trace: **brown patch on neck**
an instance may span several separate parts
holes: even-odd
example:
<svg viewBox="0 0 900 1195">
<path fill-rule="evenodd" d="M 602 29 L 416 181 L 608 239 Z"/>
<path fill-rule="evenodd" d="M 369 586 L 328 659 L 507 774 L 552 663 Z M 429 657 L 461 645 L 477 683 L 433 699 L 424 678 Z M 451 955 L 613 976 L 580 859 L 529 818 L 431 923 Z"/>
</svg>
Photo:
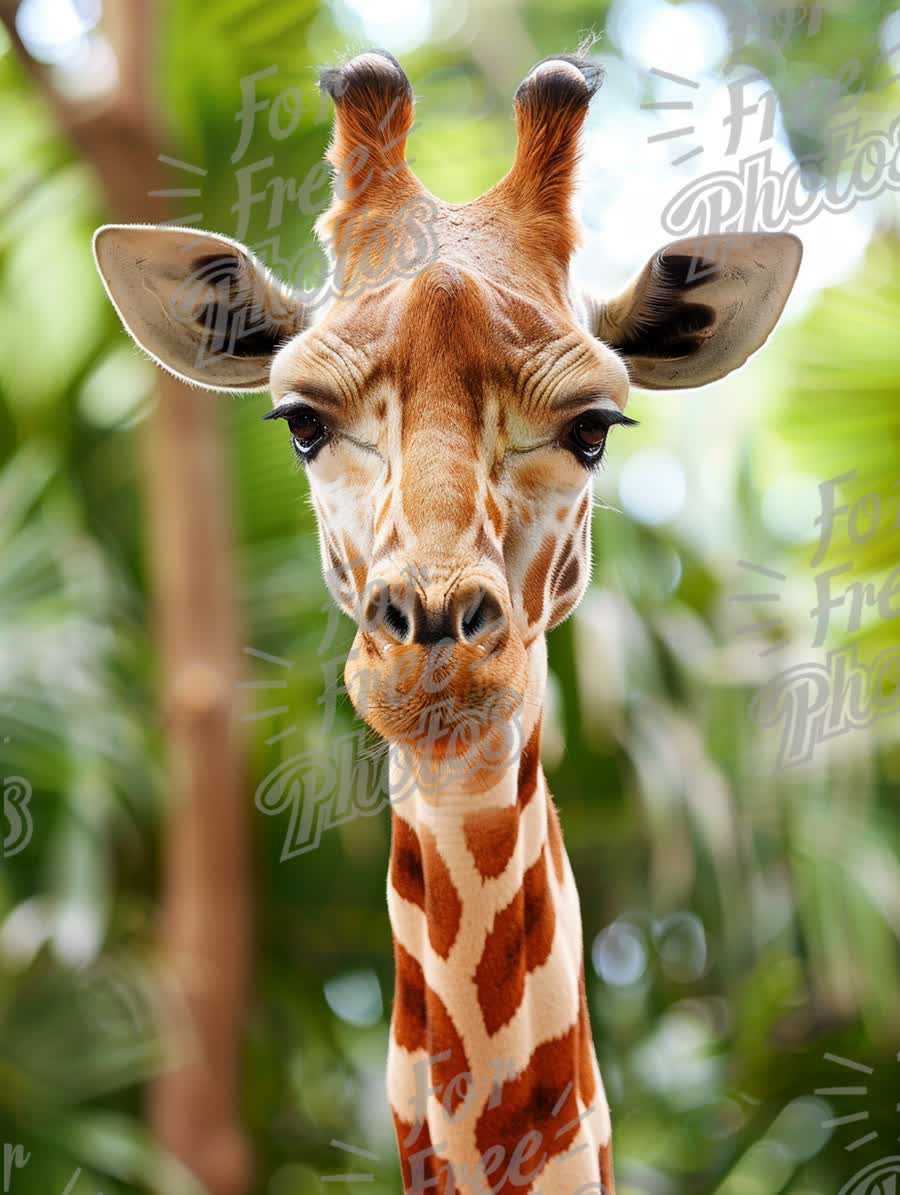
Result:
<svg viewBox="0 0 900 1195">
<path fill-rule="evenodd" d="M 392 834 L 390 868 L 390 880 L 393 887 L 402 898 L 424 910 L 425 906 L 425 886 L 423 862 L 420 842 L 414 830 L 400 817 L 393 813 L 392 820 Z"/>
<path fill-rule="evenodd" d="M 518 837 L 519 814 L 518 807 L 512 807 L 487 810 L 467 816 L 464 821 L 464 833 L 466 845 L 478 871 L 483 879 L 492 879 L 502 874 L 513 855 Z"/>
<path fill-rule="evenodd" d="M 397 1045 L 408 1051 L 426 1050 L 431 1060 L 431 1082 L 436 1089 L 447 1088 L 445 1095 L 446 1105 L 453 1112 L 466 1097 L 466 1085 L 457 1077 L 469 1075 L 470 1069 L 463 1045 L 455 1026 L 441 999 L 427 983 L 422 966 L 395 939 L 394 944 L 395 970 L 395 993 L 392 1020 L 392 1032 Z"/>
<path fill-rule="evenodd" d="M 392 817 L 392 836 L 389 881 L 399 896 L 423 910 L 432 947 L 443 958 L 447 958 L 458 933 L 462 915 L 462 904 L 447 867 L 438 850 L 436 842 L 430 831 L 422 827 L 419 833 L 395 813 Z"/>
<path fill-rule="evenodd" d="M 400 1158 L 404 1192 L 433 1191 L 437 1195 L 453 1195 L 452 1169 L 450 1165 L 438 1155 L 433 1147 L 427 1122 L 419 1121 L 414 1123 L 405 1121 L 392 1109 L 393 1120 Z"/>
<path fill-rule="evenodd" d="M 547 833 L 550 852 L 557 881 L 561 887 L 565 876 L 564 864 L 565 854 L 558 814 L 552 799 L 548 793 L 547 802 Z"/>
<path fill-rule="evenodd" d="M 425 881 L 425 910 L 430 942 L 436 953 L 446 960 L 457 937 L 462 917 L 462 905 L 446 864 L 440 854 L 434 836 L 423 826 L 420 832 Z"/>
<path fill-rule="evenodd" d="M 578 1037 L 578 1078 L 579 1094 L 586 1108 L 592 1106 L 596 1092 L 593 1064 L 593 1043 L 587 999 L 583 963 L 579 979 L 579 1016 L 577 1029 Z"/>
<path fill-rule="evenodd" d="M 500 1185 L 492 1186 L 493 1195 L 518 1195 L 531 1188 L 544 1164 L 552 1157 L 568 1149 L 580 1129 L 579 1113 L 574 1080 L 575 1068 L 575 1027 L 561 1038 L 544 1043 L 534 1050 L 524 1071 L 515 1079 L 504 1084 L 495 1106 L 487 1108 L 479 1118 L 476 1128 L 476 1145 L 482 1157 L 492 1148 L 500 1147 L 501 1162 L 494 1176 L 494 1182 L 500 1175 Z M 528 1149 L 529 1143 L 537 1139 L 537 1148 Z M 513 1161 L 514 1157 L 521 1164 L 517 1167 Z M 524 1145 L 526 1134 L 532 1134 Z"/>
<path fill-rule="evenodd" d="M 430 987 L 426 987 L 426 1001 L 428 1021 L 428 1052 L 433 1061 L 431 1067 L 431 1082 L 434 1089 L 442 1091 L 442 1102 L 452 1115 L 464 1101 L 469 1089 L 468 1077 L 472 1071 L 460 1037 L 443 1002 Z"/>
<path fill-rule="evenodd" d="M 518 802 L 520 809 L 524 810 L 527 806 L 535 793 L 539 775 L 541 722 L 539 718 L 523 751 L 520 759 L 518 777 Z"/>
<path fill-rule="evenodd" d="M 526 975 L 545 963 L 552 948 L 556 922 L 555 912 L 547 880 L 546 864 L 542 853 L 535 864 L 525 873 L 523 884 L 510 903 L 496 916 L 475 972 L 476 989 L 486 1029 L 491 1036 L 509 1022 L 518 1010 L 524 997 Z"/>
<path fill-rule="evenodd" d="M 523 887 L 524 895 L 524 929 L 526 945 L 526 969 L 531 972 L 546 962 L 552 948 L 556 923 L 555 909 L 548 881 L 545 859 L 542 853 L 536 862 L 525 874 Z"/>
<path fill-rule="evenodd" d="M 616 1195 L 616 1189 L 613 1169 L 612 1142 L 610 1141 L 599 1149 L 599 1163 L 602 1195 Z"/>
<path fill-rule="evenodd" d="M 394 945 L 395 971 L 395 990 L 392 1021 L 392 1029 L 396 1043 L 409 1052 L 427 1048 L 427 1022 L 424 973 L 418 962 L 395 940 Z"/>
</svg>

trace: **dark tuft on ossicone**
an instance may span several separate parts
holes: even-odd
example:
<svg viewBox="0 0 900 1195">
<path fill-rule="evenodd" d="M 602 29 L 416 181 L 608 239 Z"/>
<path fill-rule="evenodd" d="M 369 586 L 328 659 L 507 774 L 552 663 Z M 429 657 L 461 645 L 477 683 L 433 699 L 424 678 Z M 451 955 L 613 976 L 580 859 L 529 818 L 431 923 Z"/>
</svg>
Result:
<svg viewBox="0 0 900 1195">
<path fill-rule="evenodd" d="M 397 59 L 388 51 L 381 49 L 372 49 L 351 59 L 341 66 L 318 68 L 319 86 L 328 93 L 336 103 L 346 100 L 357 103 L 374 93 L 389 93 L 407 100 L 412 98 L 411 84 Z"/>
<path fill-rule="evenodd" d="M 565 54 L 547 57 L 537 64 L 516 91 L 515 99 L 518 104 L 537 107 L 554 106 L 562 108 L 580 107 L 588 104 L 599 89 L 605 77 L 605 70 L 600 64 L 582 56 Z M 580 75 L 580 79 L 569 69 L 550 70 L 546 68 L 555 63 L 564 63 L 576 68 Z"/>
</svg>

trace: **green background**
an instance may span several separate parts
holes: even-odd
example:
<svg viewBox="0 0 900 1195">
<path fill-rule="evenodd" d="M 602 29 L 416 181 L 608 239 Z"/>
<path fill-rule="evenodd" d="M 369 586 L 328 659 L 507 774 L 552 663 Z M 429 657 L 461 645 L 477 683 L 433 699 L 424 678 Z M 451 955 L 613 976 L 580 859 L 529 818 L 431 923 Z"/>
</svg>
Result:
<svg viewBox="0 0 900 1195">
<path fill-rule="evenodd" d="M 783 767 L 774 735 L 751 717 L 752 698 L 781 665 L 759 651 L 781 634 L 795 663 L 824 658 L 811 645 L 816 572 L 850 562 L 849 580 L 884 582 L 898 555 L 898 205 L 887 191 L 851 276 L 816 294 L 739 376 L 695 395 L 634 395 L 640 429 L 614 437 L 595 516 L 593 586 L 581 612 L 550 636 L 552 715 L 546 764 L 582 897 L 591 1019 L 614 1118 L 619 1195 L 837 1195 L 857 1170 L 900 1151 L 900 906 L 898 717 L 885 717 L 819 747 L 804 766 Z M 60 1195 L 79 1166 L 74 1195 L 144 1190 L 155 1159 L 142 1122 L 142 1085 L 164 1062 L 166 1044 L 154 1027 L 158 972 L 155 943 L 163 783 L 139 481 L 153 370 L 125 337 L 93 271 L 89 237 L 106 216 L 95 182 L 64 141 L 11 49 L 0 47 L 0 764 L 32 784 L 33 839 L 0 872 L 0 1138 L 32 1153 L 9 1187 L 17 1195 Z M 332 1138 L 375 1152 L 373 1195 L 401 1189 L 382 1087 L 393 970 L 384 894 L 388 812 L 326 832 L 317 851 L 281 861 L 289 819 L 252 810 L 256 970 L 245 1044 L 243 1104 L 259 1167 L 254 1191 L 284 1195 L 355 1189 L 323 1184 L 319 1176 L 348 1169 Z M 275 141 L 261 118 L 244 161 L 275 157 L 269 176 L 302 178 L 323 153 L 330 127 L 310 69 L 373 40 L 359 12 L 310 0 L 230 0 L 208 7 L 170 0 L 155 61 L 161 109 L 180 159 L 203 168 L 202 225 L 233 234 L 240 77 L 278 65 L 260 95 L 298 87 L 307 107 L 291 137 Z M 285 670 L 247 652 L 247 679 L 287 679 L 276 701 L 290 712 L 247 723 L 251 759 L 246 801 L 279 761 L 355 731 L 346 701 L 329 728 L 322 699 L 329 667 L 352 637 L 344 618 L 331 645 L 312 514 L 281 428 L 260 422 L 269 398 L 209 398 L 227 408 L 229 465 L 246 646 L 291 661 Z M 575 47 L 585 29 L 604 34 L 605 7 L 580 1 L 481 3 L 434 10 L 431 34 L 400 56 L 422 102 L 410 152 L 423 181 L 442 198 L 463 202 L 498 180 L 514 153 L 511 92 L 538 57 Z M 871 127 L 886 128 L 896 113 L 897 86 L 874 50 L 890 6 L 832 1 L 816 34 L 793 29 L 776 72 L 781 89 L 861 63 L 857 89 Z M 813 568 L 815 483 L 855 469 L 849 499 L 879 492 L 885 517 L 865 545 L 839 533 L 825 562 Z M 686 493 L 671 517 L 643 523 L 622 498 L 629 459 L 655 450 L 680 467 Z M 857 632 L 835 617 L 828 649 L 856 641 L 864 661 L 897 643 L 897 623 L 870 610 Z M 769 633 L 760 610 L 736 608 L 731 596 L 778 588 L 739 560 L 783 572 L 782 631 Z M 787 124 L 797 154 L 821 147 L 827 112 L 806 108 Z M 312 216 L 295 215 L 278 230 L 282 257 L 309 243 Z M 738 59 L 772 72 L 771 48 L 750 42 Z M 594 53 L 613 66 L 628 50 L 604 35 Z M 245 239 L 261 246 L 270 234 L 260 204 Z M 246 690 L 246 713 L 264 713 L 272 694 Z M 613 89 L 601 120 L 615 123 L 624 92 Z M 856 1098 L 815 1092 L 849 1084 L 867 1089 Z M 752 27 L 777 9 L 744 7 Z M 857 1061 L 866 1071 L 849 1071 L 826 1055 Z M 293 724 L 300 729 L 273 745 L 265 741 Z M 758 635 L 737 633 L 756 618 Z"/>
</svg>

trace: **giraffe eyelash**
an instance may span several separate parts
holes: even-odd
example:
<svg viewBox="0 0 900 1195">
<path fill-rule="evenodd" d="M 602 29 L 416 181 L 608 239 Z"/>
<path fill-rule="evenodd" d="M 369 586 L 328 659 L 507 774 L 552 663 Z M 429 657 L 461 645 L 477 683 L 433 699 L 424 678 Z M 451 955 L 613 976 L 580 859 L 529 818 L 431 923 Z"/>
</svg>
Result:
<svg viewBox="0 0 900 1195">
<path fill-rule="evenodd" d="M 609 431 L 613 426 L 620 425 L 628 427 L 637 426 L 637 421 L 625 415 L 621 411 L 604 408 L 595 408 L 583 412 L 568 424 L 558 446 L 572 453 L 585 468 L 592 470 L 599 468 L 604 460 Z M 590 437 L 602 432 L 602 438 L 596 444 L 592 443 Z"/>
<path fill-rule="evenodd" d="M 316 459 L 323 447 L 327 445 L 333 449 L 336 440 L 342 440 L 348 442 L 361 451 L 380 455 L 376 446 L 356 438 L 345 432 L 336 430 L 320 413 L 307 403 L 300 400 L 282 403 L 264 415 L 263 420 L 285 420 L 291 430 L 291 445 L 295 456 L 300 464 L 306 466 Z M 294 430 L 294 422 L 305 419 L 317 422 L 320 428 L 319 436 L 305 449 Z"/>
<path fill-rule="evenodd" d="M 333 433 L 329 426 L 316 410 L 306 403 L 299 401 L 281 404 L 263 416 L 263 420 L 282 419 L 287 422 L 291 435 L 292 448 L 299 461 L 305 465 L 311 463 L 318 455 L 324 445 L 331 441 Z"/>
</svg>

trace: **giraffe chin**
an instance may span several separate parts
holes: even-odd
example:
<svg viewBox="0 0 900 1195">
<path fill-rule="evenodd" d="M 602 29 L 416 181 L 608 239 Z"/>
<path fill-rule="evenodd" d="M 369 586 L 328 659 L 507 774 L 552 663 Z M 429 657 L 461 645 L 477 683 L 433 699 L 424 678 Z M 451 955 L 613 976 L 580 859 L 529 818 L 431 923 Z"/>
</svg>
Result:
<svg viewBox="0 0 900 1195">
<path fill-rule="evenodd" d="M 522 733 L 528 665 L 526 651 L 519 635 L 510 633 L 493 650 L 451 641 L 430 646 L 414 644 L 379 647 L 364 631 L 358 632 L 345 669 L 345 684 L 357 714 L 392 746 L 392 764 L 410 775 L 419 789 L 456 787 L 474 792 L 487 790 L 517 760 L 524 745 Z"/>
</svg>

